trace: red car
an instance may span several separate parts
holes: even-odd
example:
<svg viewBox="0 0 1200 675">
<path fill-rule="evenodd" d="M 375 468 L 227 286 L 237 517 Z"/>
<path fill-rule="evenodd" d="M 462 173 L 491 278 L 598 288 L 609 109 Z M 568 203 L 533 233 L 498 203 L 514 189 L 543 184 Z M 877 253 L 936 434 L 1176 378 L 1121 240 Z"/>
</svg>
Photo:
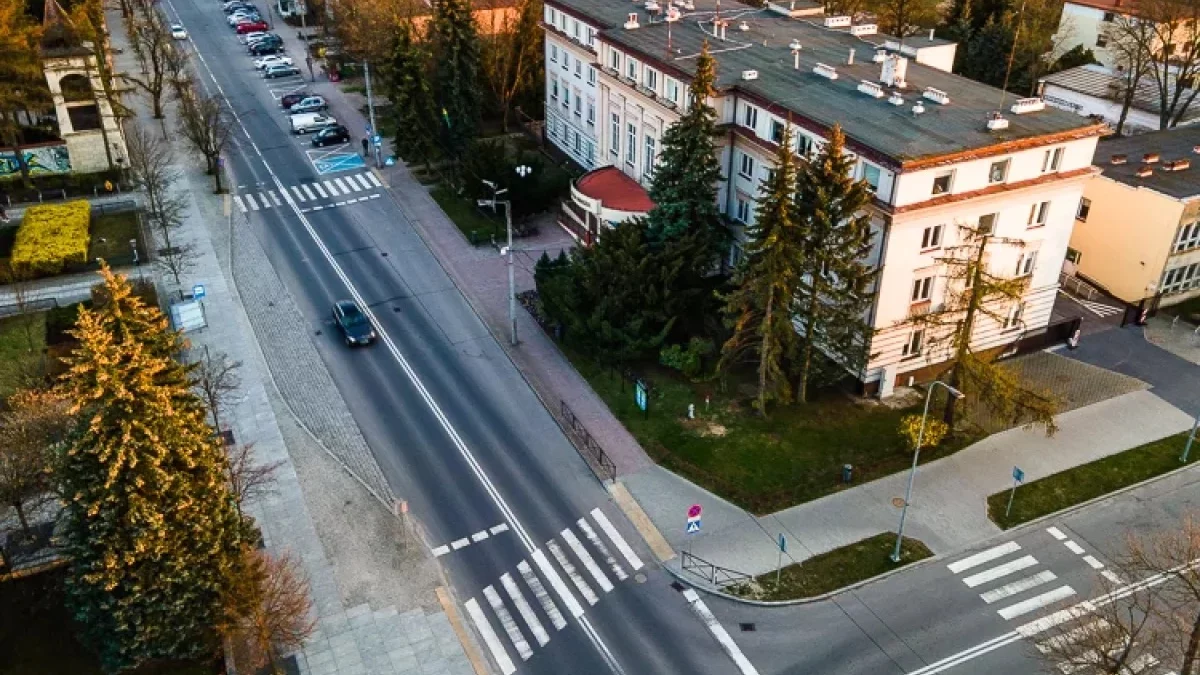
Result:
<svg viewBox="0 0 1200 675">
<path fill-rule="evenodd" d="M 236 34 L 240 35 L 260 31 L 264 31 L 268 30 L 268 25 L 265 21 L 249 22 L 238 23 L 235 29 Z"/>
</svg>

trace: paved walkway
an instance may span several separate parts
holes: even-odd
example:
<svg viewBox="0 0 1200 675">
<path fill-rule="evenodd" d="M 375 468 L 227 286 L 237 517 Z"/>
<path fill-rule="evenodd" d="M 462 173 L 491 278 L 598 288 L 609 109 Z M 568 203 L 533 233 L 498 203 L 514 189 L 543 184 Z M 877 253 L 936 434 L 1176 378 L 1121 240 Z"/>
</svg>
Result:
<svg viewBox="0 0 1200 675">
<path fill-rule="evenodd" d="M 31 281 L 26 284 L 24 303 L 38 304 L 44 301 L 52 300 L 59 306 L 78 302 L 89 299 L 92 287 L 98 283 L 98 276 L 94 271 L 76 274 L 59 276 Z M 18 294 L 11 285 L 2 285 L 0 289 L 0 316 L 7 314 L 6 306 L 18 304 Z M 125 275 L 130 278 L 151 277 L 155 271 L 149 266 L 114 268 L 114 271 Z"/>
<path fill-rule="evenodd" d="M 1063 355 L 1142 380 L 1152 386 L 1152 392 L 1179 409 L 1191 415 L 1200 415 L 1200 366 L 1157 346 L 1148 340 L 1144 329 L 1133 324 L 1124 328 L 1114 329 L 1092 335 L 1081 341 L 1078 349 L 1060 351 Z M 1177 336 L 1173 343 L 1181 342 L 1181 336 Z"/>
<path fill-rule="evenodd" d="M 1196 326 L 1182 320 L 1175 320 L 1164 314 L 1150 319 L 1144 329 L 1144 334 L 1147 341 L 1180 357 L 1195 364 L 1200 365 L 1200 326 Z"/>
</svg>

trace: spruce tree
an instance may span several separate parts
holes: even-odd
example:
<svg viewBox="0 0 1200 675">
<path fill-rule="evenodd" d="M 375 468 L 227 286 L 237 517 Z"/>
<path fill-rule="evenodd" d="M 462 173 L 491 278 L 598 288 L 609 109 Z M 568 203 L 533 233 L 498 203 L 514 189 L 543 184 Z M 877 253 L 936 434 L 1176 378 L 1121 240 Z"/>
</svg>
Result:
<svg viewBox="0 0 1200 675">
<path fill-rule="evenodd" d="M 757 359 L 758 377 L 758 410 L 765 416 L 768 399 L 786 403 L 791 400 L 792 392 L 787 371 L 788 362 L 795 357 L 798 338 L 792 319 L 791 307 L 800 279 L 804 252 L 800 218 L 794 201 L 797 175 L 797 161 L 792 150 L 792 131 L 789 125 L 777 150 L 775 170 L 763 184 L 754 222 L 747 230 L 746 257 L 735 274 L 736 289 L 725 296 L 724 312 L 733 333 L 723 346 L 719 369 L 726 370 L 745 360 Z"/>
<path fill-rule="evenodd" d="M 439 108 L 444 149 L 456 161 L 464 156 L 471 140 L 478 135 L 482 102 L 480 81 L 478 81 L 481 55 L 479 39 L 470 0 L 436 0 L 429 36 L 432 43 L 435 66 L 434 84 Z"/>
<path fill-rule="evenodd" d="M 224 479 L 226 459 L 206 419 L 204 406 L 191 391 L 186 369 L 170 356 L 180 351 L 180 338 L 169 330 L 163 314 L 134 297 L 127 281 L 104 268 L 105 302 L 93 310 L 81 309 L 73 335 L 80 344 L 69 357 L 61 387 L 80 423 L 63 447 L 56 476 L 65 501 L 62 526 L 64 546 L 69 561 L 68 602 L 89 644 L 97 651 L 106 670 L 113 671 L 134 667 L 151 659 L 194 657 L 214 649 L 214 629 L 224 621 L 225 588 L 229 587 L 240 563 L 240 546 L 250 538 L 249 528 L 239 517 Z"/>
<path fill-rule="evenodd" d="M 864 364 L 870 329 L 867 323 L 867 313 L 872 301 L 871 287 L 877 271 L 865 261 L 873 243 L 869 217 L 864 211 L 871 198 L 867 183 L 853 179 L 854 160 L 844 153 L 845 139 L 839 125 L 831 129 L 828 141 L 815 158 L 803 166 L 797 177 L 796 205 L 800 212 L 805 243 L 802 269 L 803 279 L 798 288 L 795 309 L 803 343 L 798 368 L 797 397 L 805 402 L 810 386 L 824 384 L 840 378 L 848 370 L 857 373 Z M 818 351 L 833 359 L 837 363 L 825 365 Z"/>
<path fill-rule="evenodd" d="M 428 169 L 435 152 L 435 139 L 438 134 L 438 122 L 427 74 L 428 56 L 418 40 L 412 22 L 405 22 L 398 31 L 388 71 L 388 92 L 396 125 L 395 148 L 400 156 L 412 163 L 424 163 Z"/>
</svg>

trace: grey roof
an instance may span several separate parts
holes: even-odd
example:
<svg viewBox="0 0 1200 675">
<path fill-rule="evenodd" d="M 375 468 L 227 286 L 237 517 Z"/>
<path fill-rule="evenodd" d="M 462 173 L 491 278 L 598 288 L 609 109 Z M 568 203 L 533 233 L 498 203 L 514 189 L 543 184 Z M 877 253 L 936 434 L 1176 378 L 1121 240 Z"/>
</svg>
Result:
<svg viewBox="0 0 1200 675">
<path fill-rule="evenodd" d="M 1059 86 L 1066 89 L 1086 95 L 1112 101 L 1123 89 L 1123 78 L 1097 64 L 1090 64 L 1065 70 L 1043 77 L 1041 81 Z M 1133 103 L 1133 107 L 1156 116 L 1161 109 L 1161 101 L 1153 75 L 1148 74 L 1139 81 Z M 1192 106 L 1183 120 L 1200 119 L 1200 106 Z"/>
<path fill-rule="evenodd" d="M 1146 187 L 1180 199 L 1186 199 L 1200 197 L 1200 154 L 1195 151 L 1200 148 L 1200 126 L 1192 126 L 1125 137 L 1102 141 L 1096 150 L 1096 164 L 1101 166 L 1105 177 L 1136 187 Z M 1164 171 L 1165 163 L 1179 159 L 1190 159 L 1192 167 L 1179 171 Z M 1150 153 L 1159 153 L 1160 159 L 1158 163 L 1147 165 L 1142 162 L 1143 157 Z M 1150 166 L 1155 170 L 1151 176 L 1140 178 L 1136 176 L 1136 171 L 1145 166 Z M 1127 164 L 1111 165 L 1111 156 L 1124 153 L 1127 157 Z"/>
<path fill-rule="evenodd" d="M 898 163 L 982 149 L 1002 143 L 1072 132 L 1091 134 L 1100 132 L 1095 122 L 1052 108 L 1018 116 L 1007 110 L 1018 96 L 909 60 L 904 105 L 895 106 L 857 91 L 860 80 L 879 82 L 882 67 L 870 60 L 876 49 L 892 38 L 882 35 L 854 37 L 845 30 L 824 29 L 820 18 L 791 18 L 769 10 L 726 4 L 721 17 L 732 19 L 724 43 L 711 35 L 714 4 L 711 0 L 696 0 L 696 9 L 670 25 L 670 49 L 668 54 L 668 24 L 661 21 L 648 25 L 646 12 L 640 11 L 641 27 L 630 30 L 618 27 L 600 31 L 599 38 L 692 76 L 702 43 L 707 41 L 718 64 L 718 88 L 745 91 L 825 127 L 839 122 L 853 145 L 872 149 Z M 600 18 L 612 26 L 614 14 L 623 25 L 626 14 L 641 7 L 622 0 L 552 0 L 579 13 Z M 918 117 L 910 111 L 927 86 L 949 93 L 949 106 L 924 101 L 926 112 Z M 987 113 L 1001 109 L 1011 125 L 1005 131 L 989 132 L 986 128 Z M 835 67 L 840 77 L 834 82 L 811 71 L 818 62 Z M 801 43 L 800 68 L 795 70 L 789 44 L 794 39 Z M 740 78 L 744 70 L 758 70 L 758 79 L 746 82 Z M 846 64 L 851 47 L 855 49 L 855 65 Z M 744 20 L 750 30 L 738 30 Z"/>
</svg>

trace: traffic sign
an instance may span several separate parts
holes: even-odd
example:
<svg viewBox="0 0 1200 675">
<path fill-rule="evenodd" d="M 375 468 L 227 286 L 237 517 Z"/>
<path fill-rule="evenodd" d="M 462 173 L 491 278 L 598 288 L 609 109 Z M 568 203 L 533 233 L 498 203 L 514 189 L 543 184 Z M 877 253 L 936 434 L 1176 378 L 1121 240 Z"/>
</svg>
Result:
<svg viewBox="0 0 1200 675">
<path fill-rule="evenodd" d="M 373 136 L 373 142 L 376 147 L 381 146 L 381 140 L 382 140 L 380 135 L 377 134 Z"/>
<path fill-rule="evenodd" d="M 372 135 L 372 129 L 370 124 L 366 124 L 368 125 L 365 125 L 365 135 L 369 136 Z"/>
<path fill-rule="evenodd" d="M 702 508 L 700 504 L 694 504 L 689 507 L 687 514 L 689 520 L 700 519 L 702 512 Z"/>
<path fill-rule="evenodd" d="M 780 533 L 779 535 L 778 544 L 781 552 L 786 552 L 786 539 L 784 534 Z"/>
<path fill-rule="evenodd" d="M 1014 466 L 1012 475 L 1014 480 L 1019 483 L 1023 482 L 1025 474 L 1019 467 Z"/>
<path fill-rule="evenodd" d="M 687 524 L 686 530 L 686 534 L 692 534 L 699 533 L 701 529 L 701 522 L 699 518 L 695 520 L 689 520 Z"/>
<path fill-rule="evenodd" d="M 194 300 L 203 299 L 206 295 L 206 290 L 203 284 L 197 284 L 193 286 L 192 292 L 192 296 Z"/>
</svg>

